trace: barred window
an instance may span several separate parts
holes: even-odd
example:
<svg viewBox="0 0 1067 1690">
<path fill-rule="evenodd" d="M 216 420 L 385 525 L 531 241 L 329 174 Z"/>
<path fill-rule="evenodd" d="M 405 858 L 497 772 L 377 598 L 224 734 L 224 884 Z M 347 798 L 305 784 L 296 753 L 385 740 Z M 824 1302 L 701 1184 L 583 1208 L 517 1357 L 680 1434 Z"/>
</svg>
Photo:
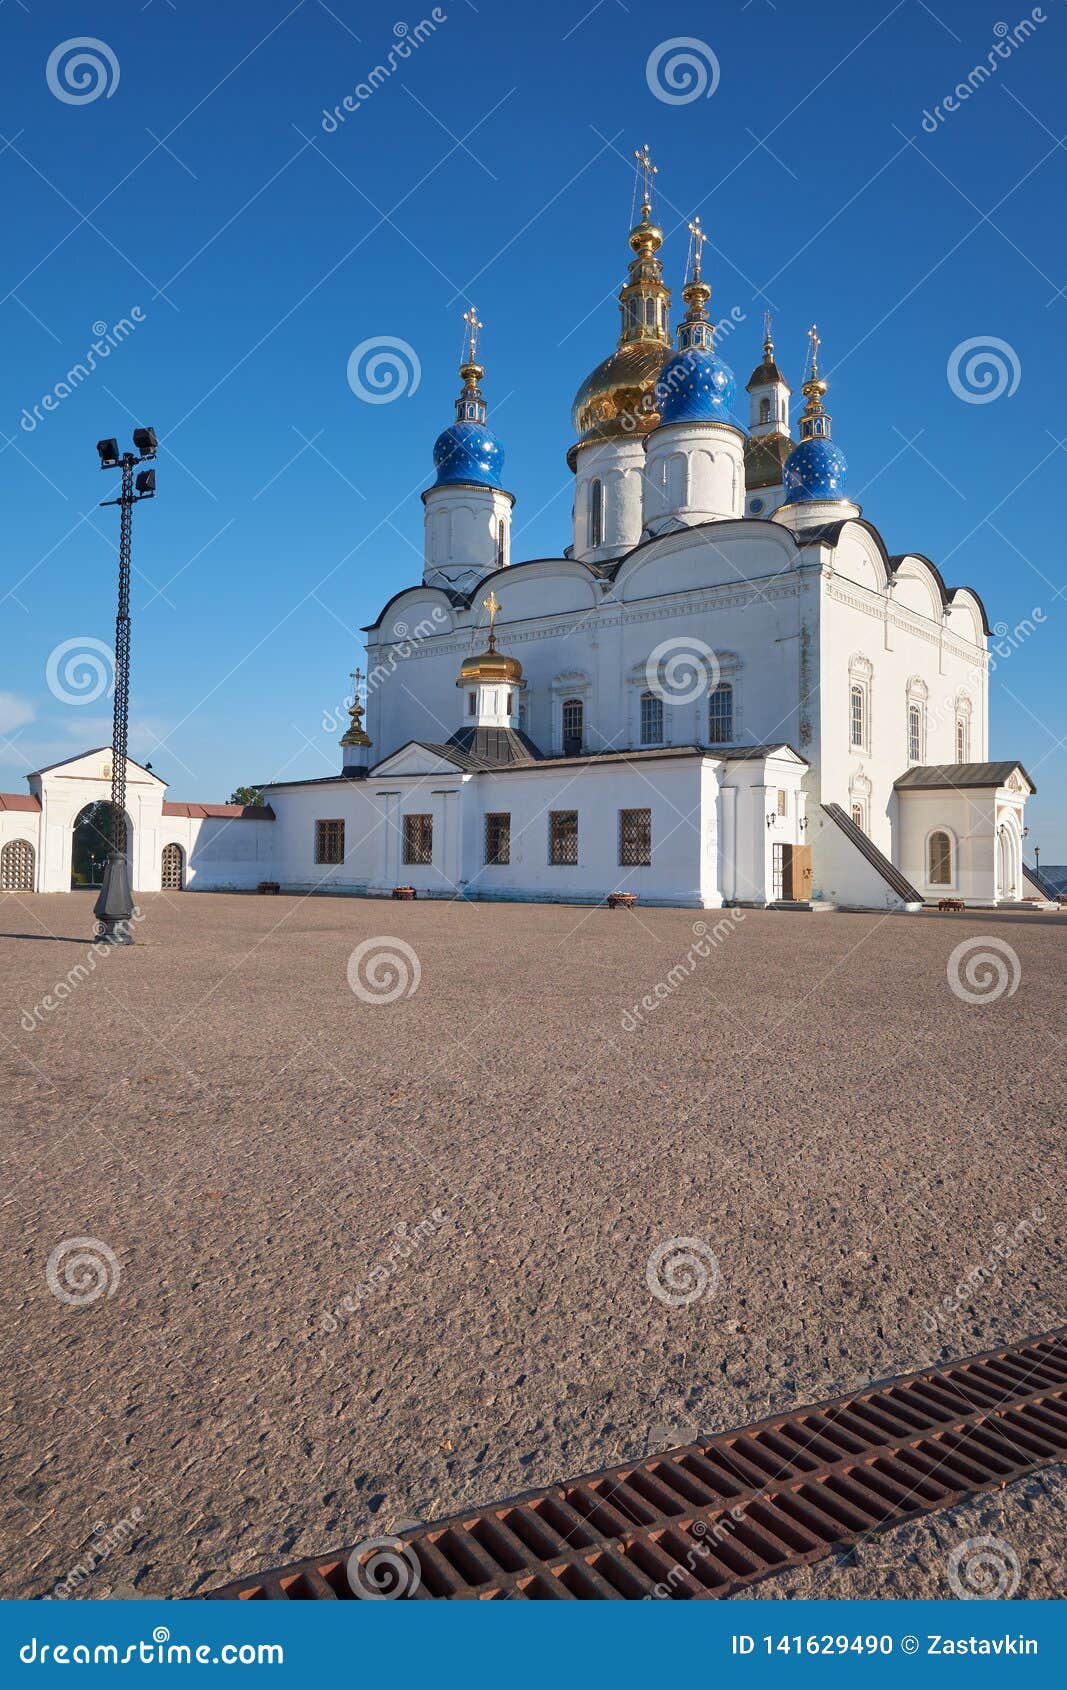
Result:
<svg viewBox="0 0 1067 1690">
<path fill-rule="evenodd" d="M 641 744 L 648 746 L 661 745 L 664 740 L 664 722 L 663 699 L 651 691 L 646 691 L 641 694 L 640 707 Z"/>
<path fill-rule="evenodd" d="M 510 813 L 487 813 L 485 817 L 485 861 L 487 865 L 508 865 L 510 861 Z"/>
<path fill-rule="evenodd" d="M 549 862 L 555 866 L 572 866 L 578 864 L 578 812 L 573 810 L 563 811 L 553 811 L 549 813 Z"/>
<path fill-rule="evenodd" d="M 344 862 L 344 849 L 345 827 L 344 821 L 339 819 L 317 820 L 315 826 L 315 860 L 317 864 L 339 864 Z"/>
<path fill-rule="evenodd" d="M 729 683 L 719 683 L 712 691 L 709 698 L 709 744 L 729 744 L 733 737 L 733 686 Z"/>
<path fill-rule="evenodd" d="M 625 809 L 619 811 L 619 865 L 626 867 L 651 866 L 651 809 Z"/>
<path fill-rule="evenodd" d="M 403 861 L 405 865 L 429 865 L 432 861 L 432 841 L 433 819 L 431 814 L 408 814 L 403 817 Z"/>
</svg>

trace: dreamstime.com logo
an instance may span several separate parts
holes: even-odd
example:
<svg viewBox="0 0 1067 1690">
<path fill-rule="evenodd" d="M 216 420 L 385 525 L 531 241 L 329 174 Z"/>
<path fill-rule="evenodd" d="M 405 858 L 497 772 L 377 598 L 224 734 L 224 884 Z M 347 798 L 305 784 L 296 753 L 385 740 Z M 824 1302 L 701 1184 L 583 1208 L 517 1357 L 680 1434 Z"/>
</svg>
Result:
<svg viewBox="0 0 1067 1690">
<path fill-rule="evenodd" d="M 1021 363 L 1017 353 L 1010 343 L 992 335 L 978 335 L 961 342 L 950 353 L 947 364 L 948 383 L 953 394 L 966 403 L 980 405 L 991 403 L 1004 396 L 1011 397 L 1017 391 L 1021 377 Z"/>
<path fill-rule="evenodd" d="M 104 320 L 95 321 L 92 325 L 93 340 L 81 359 L 70 367 L 32 407 L 24 407 L 20 423 L 24 432 L 31 433 L 68 398 L 72 396 L 97 369 L 100 363 L 125 342 L 148 317 L 140 306 L 132 306 L 128 316 L 121 318 L 111 326 Z"/>
<path fill-rule="evenodd" d="M 76 636 L 53 648 L 47 660 L 45 675 L 49 690 L 58 701 L 66 705 L 81 706 L 92 704 L 106 693 L 110 696 L 114 686 L 115 655 L 113 649 L 103 641 L 91 636 Z"/>
<path fill-rule="evenodd" d="M 645 666 L 646 684 L 649 690 L 664 702 L 673 706 L 690 704 L 715 690 L 720 678 L 719 662 L 711 648 L 695 636 L 675 636 L 663 641 L 650 653 Z"/>
<path fill-rule="evenodd" d="M 111 1298 L 117 1290 L 123 1273 L 118 1258 L 108 1245 L 101 1240 L 85 1237 L 63 1239 L 52 1251 L 46 1263 L 45 1278 L 49 1289 L 58 1300 L 71 1306 L 84 1307 L 104 1297 Z"/>
<path fill-rule="evenodd" d="M 722 1276 L 717 1257 L 705 1241 L 697 1237 L 674 1237 L 657 1246 L 648 1259 L 645 1276 L 648 1289 L 659 1301 L 672 1308 L 688 1306 L 706 1295 L 714 1296 Z"/>
<path fill-rule="evenodd" d="M 377 936 L 362 941 L 350 954 L 346 970 L 349 987 L 361 1001 L 373 1005 L 383 1005 L 414 996 L 421 981 L 421 964 L 413 947 L 401 939 L 391 936 Z"/>
<path fill-rule="evenodd" d="M 46 63 L 46 82 L 51 93 L 63 103 L 80 106 L 91 103 L 101 97 L 111 98 L 119 87 L 120 65 L 112 47 L 97 38 L 81 37 L 68 39 L 53 49 Z"/>
<path fill-rule="evenodd" d="M 996 936 L 972 936 L 958 944 L 949 957 L 946 970 L 948 983 L 954 995 L 967 1004 L 988 1004 L 1016 994 L 1021 978 L 1021 966 L 1017 952 L 1008 944 Z"/>
<path fill-rule="evenodd" d="M 702 98 L 711 98 L 717 90 L 721 73 L 719 61 L 711 46 L 699 38 L 677 37 L 660 42 L 648 56 L 645 73 L 649 90 L 661 102 L 670 105 L 685 105 Z"/>
<path fill-rule="evenodd" d="M 365 1541 L 354 1548 L 346 1562 L 346 1573 L 350 1587 L 357 1598 L 367 1600 L 397 1600 L 412 1596 L 421 1582 L 421 1567 L 413 1547 L 397 1537 L 384 1536 Z"/>
<path fill-rule="evenodd" d="M 438 27 L 447 20 L 447 14 L 438 6 L 434 6 L 429 17 L 422 19 L 413 27 L 401 20 L 393 24 L 393 42 L 383 61 L 376 64 L 356 86 L 333 109 L 323 108 L 321 127 L 326 134 L 334 134 L 348 117 L 360 109 L 401 67 L 423 43 L 433 35 Z"/>
<path fill-rule="evenodd" d="M 421 362 L 415 349 L 405 339 L 386 335 L 378 335 L 364 340 L 353 349 L 347 364 L 347 378 L 350 389 L 361 401 L 376 405 L 393 403 L 398 398 L 414 396 L 421 382 Z"/>
<path fill-rule="evenodd" d="M 1003 1540 L 992 1536 L 982 1536 L 966 1540 L 955 1548 L 949 1558 L 947 1569 L 948 1583 L 957 1599 L 972 1600 L 1010 1599 L 1018 1588 L 1022 1576 L 1019 1558 L 1012 1546 Z"/>
<path fill-rule="evenodd" d="M 279 1643 L 252 1643 L 192 1644 L 172 1642 L 169 1628 L 161 1625 L 154 1628 L 151 1638 L 122 1645 L 106 1642 L 59 1644 L 38 1641 L 35 1636 L 19 1649 L 19 1660 L 26 1665 L 89 1665 L 98 1667 L 137 1664 L 150 1665 L 242 1665 L 271 1666 L 284 1664 L 284 1648 Z"/>
</svg>

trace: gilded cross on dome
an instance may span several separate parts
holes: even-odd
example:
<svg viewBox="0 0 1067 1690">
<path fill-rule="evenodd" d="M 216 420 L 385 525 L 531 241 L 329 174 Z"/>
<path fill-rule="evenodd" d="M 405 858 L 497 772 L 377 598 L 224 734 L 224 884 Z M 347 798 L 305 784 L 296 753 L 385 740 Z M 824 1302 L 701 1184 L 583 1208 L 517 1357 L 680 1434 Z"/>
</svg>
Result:
<svg viewBox="0 0 1067 1690">
<path fill-rule="evenodd" d="M 693 279 L 699 279 L 701 272 L 702 245 L 708 240 L 707 234 L 703 231 L 699 216 L 695 216 L 693 220 L 689 222 L 688 227 L 693 243 Z"/>
<path fill-rule="evenodd" d="M 495 632 L 495 619 L 501 607 L 495 596 L 495 592 L 491 589 L 489 596 L 481 602 L 489 614 L 489 630 L 490 642 L 493 643 Z"/>
<path fill-rule="evenodd" d="M 468 363 L 476 363 L 477 337 L 478 331 L 485 325 L 478 319 L 476 309 L 472 305 L 462 318 L 468 327 Z"/>
<path fill-rule="evenodd" d="M 817 331 L 817 326 L 813 323 L 809 329 L 808 334 L 811 357 L 811 377 L 816 377 L 818 373 L 817 357 L 821 341 Z"/>
<path fill-rule="evenodd" d="M 648 214 L 651 210 L 651 199 L 652 179 L 658 171 L 652 160 L 647 141 L 641 150 L 634 149 L 634 157 L 637 162 L 638 167 L 643 173 L 643 210 Z"/>
</svg>

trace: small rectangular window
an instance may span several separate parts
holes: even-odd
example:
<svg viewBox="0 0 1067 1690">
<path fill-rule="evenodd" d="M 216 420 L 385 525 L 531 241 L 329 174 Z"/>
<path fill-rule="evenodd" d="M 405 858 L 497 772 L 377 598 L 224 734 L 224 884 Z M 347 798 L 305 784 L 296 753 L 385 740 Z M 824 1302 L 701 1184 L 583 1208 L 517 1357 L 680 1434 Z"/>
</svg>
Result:
<svg viewBox="0 0 1067 1690">
<path fill-rule="evenodd" d="M 315 826 L 315 863 L 327 865 L 344 863 L 345 821 L 338 819 L 317 820 Z"/>
<path fill-rule="evenodd" d="M 956 725 L 956 762 L 962 764 L 968 760 L 967 727 L 965 719 L 959 718 Z"/>
<path fill-rule="evenodd" d="M 573 866 L 578 864 L 578 811 L 550 811 L 549 818 L 549 863 L 554 866 Z"/>
<path fill-rule="evenodd" d="M 625 867 L 650 866 L 652 858 L 651 845 L 651 809 L 625 809 L 619 811 L 619 865 Z"/>
<path fill-rule="evenodd" d="M 851 812 L 853 824 L 862 829 L 864 822 L 864 813 L 862 804 L 858 803 L 853 803 Z"/>
<path fill-rule="evenodd" d="M 709 697 L 709 731 L 708 736 L 710 744 L 729 744 L 733 737 L 733 689 L 731 684 L 723 682 L 715 686 Z"/>
<path fill-rule="evenodd" d="M 783 789 L 778 789 L 777 796 L 777 813 L 779 817 L 786 817 L 788 808 L 787 792 Z"/>
<path fill-rule="evenodd" d="M 432 843 L 433 819 L 431 814 L 408 814 L 403 817 L 403 860 L 405 865 L 424 866 L 432 863 Z"/>
<path fill-rule="evenodd" d="M 477 693 L 473 691 L 468 694 L 468 714 L 473 717 L 476 713 L 477 707 Z"/>
<path fill-rule="evenodd" d="M 485 819 L 485 861 L 487 865 L 506 866 L 510 861 L 510 813 L 487 813 Z"/>
</svg>

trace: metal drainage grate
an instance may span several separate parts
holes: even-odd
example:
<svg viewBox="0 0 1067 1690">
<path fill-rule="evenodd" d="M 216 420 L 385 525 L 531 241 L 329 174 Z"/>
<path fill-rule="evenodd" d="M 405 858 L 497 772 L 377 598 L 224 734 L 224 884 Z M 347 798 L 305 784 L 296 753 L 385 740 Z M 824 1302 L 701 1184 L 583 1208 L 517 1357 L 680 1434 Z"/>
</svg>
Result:
<svg viewBox="0 0 1067 1690">
<path fill-rule="evenodd" d="M 401 1577 L 407 1599 L 702 1599 L 728 1596 L 771 1574 L 823 1559 L 862 1536 L 996 1487 L 1067 1457 L 1067 1334 L 1067 1327 L 1019 1345 L 900 1379 L 506 1502 L 405 1531 L 395 1543 L 411 1571 Z M 232 1583 L 209 1593 L 211 1599 L 346 1599 L 353 1596 L 346 1569 L 351 1551 L 341 1551 Z"/>
</svg>

